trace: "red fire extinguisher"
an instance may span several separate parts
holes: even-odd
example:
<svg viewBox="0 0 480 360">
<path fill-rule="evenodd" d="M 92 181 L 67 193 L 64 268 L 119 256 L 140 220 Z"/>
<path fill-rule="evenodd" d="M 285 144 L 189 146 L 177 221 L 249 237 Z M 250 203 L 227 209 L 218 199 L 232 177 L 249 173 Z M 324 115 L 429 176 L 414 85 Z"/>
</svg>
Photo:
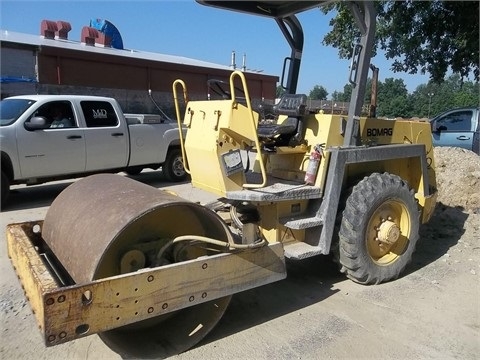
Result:
<svg viewBox="0 0 480 360">
<path fill-rule="evenodd" d="M 306 171 L 305 178 L 304 180 L 306 184 L 311 185 L 315 183 L 317 172 L 323 155 L 323 151 L 321 145 L 316 145 L 310 155 L 309 159 L 309 163 Z"/>
</svg>

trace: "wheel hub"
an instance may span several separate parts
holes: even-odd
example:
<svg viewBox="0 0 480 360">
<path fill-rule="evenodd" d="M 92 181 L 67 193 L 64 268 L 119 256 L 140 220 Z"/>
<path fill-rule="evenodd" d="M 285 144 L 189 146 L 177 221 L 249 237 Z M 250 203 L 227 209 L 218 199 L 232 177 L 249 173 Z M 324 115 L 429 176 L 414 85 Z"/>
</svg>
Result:
<svg viewBox="0 0 480 360">
<path fill-rule="evenodd" d="M 397 224 L 390 220 L 386 220 L 379 226 L 377 237 L 380 242 L 387 245 L 393 245 L 399 239 L 400 233 L 400 229 Z"/>
<path fill-rule="evenodd" d="M 141 269 L 145 267 L 146 259 L 144 253 L 139 250 L 130 250 L 122 256 L 120 263 L 120 273 L 123 274 L 136 271 Z"/>
<path fill-rule="evenodd" d="M 183 163 L 181 159 L 182 158 L 177 158 L 174 163 L 173 170 L 174 168 L 174 173 L 178 176 L 179 176 L 183 175 L 184 171 L 183 167 Z"/>
</svg>

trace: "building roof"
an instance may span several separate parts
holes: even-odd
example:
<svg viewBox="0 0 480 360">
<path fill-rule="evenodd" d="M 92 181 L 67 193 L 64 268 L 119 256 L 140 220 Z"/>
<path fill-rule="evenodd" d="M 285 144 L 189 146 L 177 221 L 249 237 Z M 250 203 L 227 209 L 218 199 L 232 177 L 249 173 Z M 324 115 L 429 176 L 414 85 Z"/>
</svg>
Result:
<svg viewBox="0 0 480 360">
<path fill-rule="evenodd" d="M 130 49 L 118 49 L 96 45 L 94 46 L 76 41 L 60 39 L 50 39 L 40 35 L 34 35 L 15 32 L 1 29 L 0 32 L 0 41 L 40 47 L 44 46 L 61 48 L 100 54 L 108 54 L 127 58 L 148 60 L 176 64 L 180 64 L 192 66 L 210 68 L 224 70 L 232 70 L 229 66 L 212 63 L 186 57 L 148 52 Z"/>
</svg>

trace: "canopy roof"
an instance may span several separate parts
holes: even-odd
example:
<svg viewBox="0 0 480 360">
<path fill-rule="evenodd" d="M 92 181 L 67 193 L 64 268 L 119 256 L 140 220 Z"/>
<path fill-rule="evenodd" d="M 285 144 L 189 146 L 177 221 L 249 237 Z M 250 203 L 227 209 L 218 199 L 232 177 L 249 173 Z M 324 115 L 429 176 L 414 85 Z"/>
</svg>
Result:
<svg viewBox="0 0 480 360">
<path fill-rule="evenodd" d="M 322 1 L 221 1 L 199 0 L 195 0 L 199 3 L 204 5 L 227 9 L 242 12 L 276 18 L 282 18 L 299 13 L 300 12 L 320 6 L 326 3 L 332 2 L 332 0 Z"/>
</svg>

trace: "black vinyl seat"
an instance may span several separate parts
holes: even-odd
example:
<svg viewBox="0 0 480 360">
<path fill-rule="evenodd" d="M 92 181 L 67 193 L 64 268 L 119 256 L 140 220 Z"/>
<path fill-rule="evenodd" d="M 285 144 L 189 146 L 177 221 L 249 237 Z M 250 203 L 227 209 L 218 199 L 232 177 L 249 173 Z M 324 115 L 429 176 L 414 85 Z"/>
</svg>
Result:
<svg viewBox="0 0 480 360">
<path fill-rule="evenodd" d="M 283 94 L 278 104 L 273 107 L 273 111 L 275 115 L 286 115 L 287 119 L 283 123 L 279 124 L 275 123 L 259 124 L 257 131 L 259 137 L 268 147 L 275 146 L 295 146 L 300 145 L 303 141 L 303 117 L 306 113 L 306 102 L 307 98 L 305 94 Z"/>
</svg>

